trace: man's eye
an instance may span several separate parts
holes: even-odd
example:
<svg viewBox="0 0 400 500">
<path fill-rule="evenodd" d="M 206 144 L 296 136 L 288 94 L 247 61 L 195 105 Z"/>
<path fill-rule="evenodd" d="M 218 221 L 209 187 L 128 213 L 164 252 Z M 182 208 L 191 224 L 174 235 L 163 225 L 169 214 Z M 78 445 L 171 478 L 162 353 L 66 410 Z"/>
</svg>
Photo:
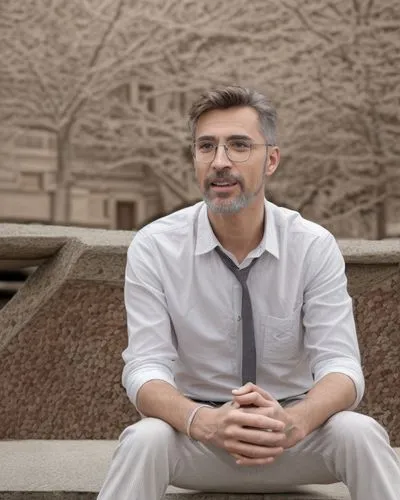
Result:
<svg viewBox="0 0 400 500">
<path fill-rule="evenodd" d="M 204 152 L 208 152 L 213 150 L 214 148 L 214 144 L 210 142 L 205 142 L 203 143 L 199 143 L 198 146 L 197 145 L 199 151 Z"/>
<path fill-rule="evenodd" d="M 250 145 L 248 142 L 237 140 L 233 141 L 230 141 L 229 143 L 229 147 L 237 151 L 245 151 L 249 150 L 251 146 Z"/>
</svg>

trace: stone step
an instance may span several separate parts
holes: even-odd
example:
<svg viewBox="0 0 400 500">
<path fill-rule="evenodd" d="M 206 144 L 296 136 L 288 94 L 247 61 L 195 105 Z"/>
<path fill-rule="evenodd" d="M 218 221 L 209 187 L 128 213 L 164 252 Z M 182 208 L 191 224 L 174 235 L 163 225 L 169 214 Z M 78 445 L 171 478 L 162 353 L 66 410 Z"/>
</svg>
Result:
<svg viewBox="0 0 400 500">
<path fill-rule="evenodd" d="M 350 496 L 342 488 L 331 485 L 329 490 L 324 487 L 313 487 L 298 492 L 275 494 L 240 494 L 208 493 L 167 493 L 164 500 L 350 500 Z M 96 500 L 97 493 L 93 492 L 59 492 L 0 492 L 0 500 Z"/>
<path fill-rule="evenodd" d="M 281 494 L 216 494 L 206 493 L 200 494 L 187 494 L 183 493 L 175 494 L 167 494 L 164 500 L 339 500 L 350 499 L 349 495 L 343 496 L 339 490 L 338 494 L 333 493 L 331 494 L 322 493 L 318 494 L 317 492 L 311 493 L 305 492 Z M 77 492 L 0 492 L 0 500 L 96 500 L 97 493 Z"/>
<path fill-rule="evenodd" d="M 80 440 L 76 441 L 60 440 L 28 440 L 14 441 L 0 441 L 0 500 L 94 500 L 103 482 L 117 442 L 102 440 Z M 169 487 L 165 500 L 303 500 L 350 500 L 347 489 L 342 483 L 330 485 L 314 485 L 299 487 L 291 493 L 271 494 L 251 494 L 201 493 Z"/>
</svg>

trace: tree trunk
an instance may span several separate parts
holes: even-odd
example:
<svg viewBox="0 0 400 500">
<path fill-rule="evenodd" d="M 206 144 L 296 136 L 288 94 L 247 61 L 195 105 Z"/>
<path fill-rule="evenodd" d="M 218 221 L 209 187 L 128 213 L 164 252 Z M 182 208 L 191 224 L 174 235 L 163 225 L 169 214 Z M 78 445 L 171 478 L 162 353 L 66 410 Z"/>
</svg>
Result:
<svg viewBox="0 0 400 500">
<path fill-rule="evenodd" d="M 71 209 L 70 190 L 71 186 L 70 171 L 70 167 L 69 146 L 67 138 L 62 135 L 57 135 L 57 147 L 56 184 L 52 208 L 52 222 L 56 224 L 68 224 L 70 221 Z"/>
</svg>

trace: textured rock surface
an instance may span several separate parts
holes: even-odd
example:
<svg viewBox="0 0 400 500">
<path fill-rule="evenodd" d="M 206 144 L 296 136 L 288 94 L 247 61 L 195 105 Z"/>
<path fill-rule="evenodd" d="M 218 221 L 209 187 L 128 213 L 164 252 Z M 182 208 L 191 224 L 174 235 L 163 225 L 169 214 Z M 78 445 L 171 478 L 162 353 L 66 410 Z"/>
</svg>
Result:
<svg viewBox="0 0 400 500">
<path fill-rule="evenodd" d="M 19 262 L 45 259 L 43 263 L 18 293 L 0 312 L 0 439 L 116 439 L 124 427 L 138 418 L 120 383 L 122 366 L 121 353 L 126 343 L 126 332 L 123 299 L 123 280 L 126 249 L 132 236 L 126 232 L 6 225 L 0 232 L 0 262 Z M 393 445 L 400 446 L 400 276 L 399 272 L 400 243 L 397 239 L 383 242 L 343 242 L 342 247 L 346 259 L 350 290 L 353 296 L 359 338 L 367 384 L 366 396 L 359 410 L 373 416 L 389 430 Z"/>
<path fill-rule="evenodd" d="M 301 494 L 254 494 L 212 494 L 200 493 L 198 494 L 167 494 L 164 500 L 309 500 L 346 500 L 350 498 L 349 496 L 336 495 L 314 494 L 301 493 Z M 98 493 L 73 492 L 0 492 L 0 500 L 95 500 Z"/>
</svg>

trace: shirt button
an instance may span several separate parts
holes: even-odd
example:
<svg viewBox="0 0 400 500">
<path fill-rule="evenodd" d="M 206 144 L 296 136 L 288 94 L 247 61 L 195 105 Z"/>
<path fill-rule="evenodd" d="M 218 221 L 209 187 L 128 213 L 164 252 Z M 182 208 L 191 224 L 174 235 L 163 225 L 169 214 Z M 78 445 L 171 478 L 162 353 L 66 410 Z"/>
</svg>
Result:
<svg viewBox="0 0 400 500">
<path fill-rule="evenodd" d="M 242 319 L 241 315 L 238 315 L 237 317 L 237 321 L 240 322 Z"/>
</svg>

